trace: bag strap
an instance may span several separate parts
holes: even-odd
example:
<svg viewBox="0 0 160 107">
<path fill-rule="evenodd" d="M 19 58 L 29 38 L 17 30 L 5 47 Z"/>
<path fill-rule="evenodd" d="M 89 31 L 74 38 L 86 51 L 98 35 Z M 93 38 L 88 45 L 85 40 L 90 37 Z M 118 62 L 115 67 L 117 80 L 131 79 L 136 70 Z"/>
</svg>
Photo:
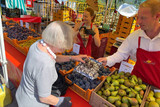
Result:
<svg viewBox="0 0 160 107">
<path fill-rule="evenodd" d="M 0 82 L 0 87 L 4 93 L 4 89 L 2 85 L 5 84 L 5 81 L 2 75 L 0 73 L 0 79 L 2 82 L 2 84 L 1 83 Z"/>
<path fill-rule="evenodd" d="M 5 80 L 1 74 L 0 75 L 0 79 L 2 82 L 2 84 L 5 84 Z"/>
</svg>

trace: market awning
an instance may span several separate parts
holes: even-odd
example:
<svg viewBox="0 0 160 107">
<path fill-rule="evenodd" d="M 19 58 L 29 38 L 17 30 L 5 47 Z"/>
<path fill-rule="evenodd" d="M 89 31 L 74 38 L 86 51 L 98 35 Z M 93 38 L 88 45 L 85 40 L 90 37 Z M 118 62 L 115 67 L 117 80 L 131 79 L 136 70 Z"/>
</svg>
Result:
<svg viewBox="0 0 160 107">
<path fill-rule="evenodd" d="M 18 8 L 22 11 L 21 12 L 22 15 L 26 14 L 26 10 L 24 2 L 24 0 L 5 0 L 6 4 L 7 9 L 8 8 L 13 8 L 11 9 Z"/>
</svg>

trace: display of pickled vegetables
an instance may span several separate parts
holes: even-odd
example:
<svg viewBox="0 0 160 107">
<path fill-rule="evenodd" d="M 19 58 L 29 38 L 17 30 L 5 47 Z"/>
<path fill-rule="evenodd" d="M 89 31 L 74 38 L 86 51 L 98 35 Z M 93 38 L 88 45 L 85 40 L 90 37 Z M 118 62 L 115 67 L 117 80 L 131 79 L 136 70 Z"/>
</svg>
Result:
<svg viewBox="0 0 160 107">
<path fill-rule="evenodd" d="M 128 71 L 127 73 L 121 72 L 118 74 L 116 71 L 114 75 L 113 73 L 112 75 L 107 77 L 103 85 L 97 93 L 99 95 L 117 107 L 139 107 L 141 105 L 144 95 L 145 91 L 147 87 L 145 84 L 143 84 L 141 79 L 136 77 L 135 75 L 131 75 Z"/>
<path fill-rule="evenodd" d="M 26 47 L 29 48 L 33 43 L 40 39 L 41 38 L 34 38 L 36 39 L 32 39 L 25 42 L 18 44 L 22 47 Z"/>
<path fill-rule="evenodd" d="M 145 103 L 145 107 L 160 107 L 160 92 L 155 92 L 152 90 L 150 90 Z"/>
</svg>

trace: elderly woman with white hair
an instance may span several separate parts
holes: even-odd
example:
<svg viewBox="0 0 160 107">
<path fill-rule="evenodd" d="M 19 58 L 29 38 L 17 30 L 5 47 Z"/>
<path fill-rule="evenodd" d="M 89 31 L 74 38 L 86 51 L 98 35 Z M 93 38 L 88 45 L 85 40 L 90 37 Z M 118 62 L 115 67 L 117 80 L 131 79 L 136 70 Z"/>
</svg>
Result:
<svg viewBox="0 0 160 107">
<path fill-rule="evenodd" d="M 16 95 L 17 102 L 19 107 L 49 107 L 49 105 L 53 105 L 57 107 L 70 107 L 72 104 L 70 100 L 70 97 L 58 97 L 51 95 L 51 91 L 52 85 L 57 79 L 58 78 L 55 66 L 56 61 L 57 62 L 63 62 L 71 60 L 75 60 L 83 62 L 85 62 L 81 59 L 88 56 L 84 55 L 72 56 L 56 55 L 56 53 L 65 51 L 63 50 L 65 49 L 69 49 L 72 47 L 73 43 L 73 37 L 74 33 L 71 27 L 68 25 L 64 23 L 59 21 L 55 21 L 55 22 L 50 23 L 43 32 L 42 35 L 42 40 L 40 40 L 34 43 L 30 48 L 23 66 L 23 73 L 22 77 L 21 82 L 17 90 Z"/>
</svg>

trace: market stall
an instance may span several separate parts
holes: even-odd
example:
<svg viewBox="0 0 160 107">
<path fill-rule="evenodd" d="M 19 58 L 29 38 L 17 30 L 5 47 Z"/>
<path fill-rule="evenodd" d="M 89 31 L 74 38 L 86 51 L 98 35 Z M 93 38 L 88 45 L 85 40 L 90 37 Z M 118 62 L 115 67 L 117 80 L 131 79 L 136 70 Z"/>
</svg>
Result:
<svg viewBox="0 0 160 107">
<path fill-rule="evenodd" d="M 64 1 L 62 2 L 57 0 L 53 1 L 43 0 L 41 5 L 37 11 L 41 11 L 41 17 L 35 17 L 28 15 L 24 15 L 20 18 L 8 18 L 3 23 L 4 28 L 3 32 L 4 38 L 5 52 L 8 64 L 7 65 L 8 76 L 17 89 L 19 85 L 21 80 L 23 69 L 23 65 L 30 47 L 33 43 L 41 38 L 41 32 L 35 29 L 32 24 L 41 24 L 42 20 L 47 16 L 47 22 L 44 26 L 46 27 L 50 22 L 55 21 L 62 21 L 74 27 L 76 23 L 80 22 L 82 20 L 85 8 L 90 7 L 95 7 L 94 9 L 97 16 L 94 23 L 98 26 L 100 42 L 102 42 L 98 48 L 92 40 L 92 49 L 91 58 L 86 59 L 84 58 L 85 63 L 77 62 L 79 61 L 72 60 L 62 63 L 56 63 L 55 66 L 57 72 L 63 76 L 65 83 L 69 86 L 64 96 L 67 97 L 67 96 L 71 97 L 72 107 L 92 107 L 103 107 L 108 106 L 112 107 L 125 106 L 132 106 L 143 107 L 149 105 L 156 105 L 156 107 L 159 107 L 160 103 L 159 101 L 160 97 L 159 87 L 154 86 L 159 86 L 158 82 L 159 80 L 158 73 L 154 72 L 147 73 L 141 72 L 145 70 L 141 70 L 140 75 L 134 69 L 135 62 L 135 58 L 130 58 L 128 53 L 124 51 L 131 48 L 128 46 L 135 43 L 132 42 L 137 39 L 138 47 L 134 46 L 133 52 L 136 52 L 138 50 L 134 50 L 140 47 L 140 39 L 135 38 L 129 42 L 126 49 L 124 45 L 123 43 L 128 36 L 136 29 L 137 22 L 135 15 L 137 13 L 137 9 L 132 5 L 130 4 L 136 4 L 136 6 L 141 3 L 135 0 L 134 2 L 128 1 L 129 4 L 124 4 L 118 9 L 116 9 L 123 1 L 118 2 L 117 0 L 108 0 L 104 3 L 105 2 L 97 3 L 101 0 L 83 0 L 79 1 L 75 0 Z M 80 48 L 75 49 L 75 43 L 72 50 L 66 50 L 61 53 L 56 53 L 63 55 L 72 55 L 76 56 L 79 52 Z M 141 66 L 142 62 L 149 65 L 154 65 L 156 64 L 149 59 L 145 59 L 145 61 L 141 61 L 137 69 L 142 67 L 144 68 L 149 66 L 146 65 Z M 86 26 L 84 32 L 89 35 L 94 36 L 96 32 L 91 32 L 92 28 L 86 30 Z M 106 52 L 113 57 L 105 58 L 102 60 L 97 58 L 103 57 Z M 122 62 L 117 56 L 120 54 L 124 54 L 125 58 L 124 57 Z M 116 53 L 121 44 L 123 44 L 121 48 L 124 52 Z M 151 83 L 151 81 L 147 81 L 146 76 L 147 74 L 147 78 L 153 80 L 154 84 Z M 20 22 L 26 22 L 30 23 L 30 27 L 26 24 Z M 101 65 L 104 64 L 108 63 L 108 66 Z M 47 8 L 43 9 L 41 8 L 48 6 Z M 74 10 L 73 7 L 78 7 Z M 160 69 L 156 66 L 158 71 Z M 7 80 L 7 73 L 5 77 Z M 117 64 L 115 63 L 118 58 Z M 154 76 L 155 79 L 150 77 Z M 91 33 L 86 33 L 88 31 Z M 85 37 L 83 39 L 87 40 Z M 134 71 L 134 74 L 131 72 Z"/>
<path fill-rule="evenodd" d="M 6 54 L 8 62 L 8 68 L 9 78 L 16 87 L 16 89 L 19 85 L 21 80 L 23 69 L 23 64 L 25 60 L 29 47 L 34 41 L 32 40 L 36 39 L 34 40 L 40 39 L 40 35 L 36 33 L 36 32 L 31 29 L 28 29 L 24 27 L 22 27 L 16 22 L 12 20 L 9 20 L 3 23 L 6 28 L 8 28 L 9 29 L 4 29 L 4 36 L 5 40 Z M 88 105 L 88 106 L 90 105 L 86 102 L 89 102 L 90 97 L 92 90 L 87 90 L 87 91 L 82 89 L 77 86 L 74 86 L 69 89 L 68 88 L 66 95 L 64 96 L 71 96 L 73 100 L 74 98 L 75 99 L 74 97 L 78 98 L 80 100 L 82 100 L 82 102 L 85 102 L 78 105 L 82 106 L 81 104 Z M 100 37 L 102 38 L 102 42 L 105 46 L 107 38 L 106 40 L 105 38 L 109 36 L 107 34 L 102 34 Z M 22 38 L 19 38 L 19 36 L 14 36 L 14 38 L 10 32 L 14 32 L 13 31 L 18 35 L 20 34 Z M 66 73 L 61 71 L 62 68 L 57 68 L 59 72 L 63 74 L 68 74 Z M 103 51 L 104 53 L 105 48 L 103 45 L 101 51 Z M 75 105 L 77 104 L 77 99 L 76 101 L 72 100 L 74 101 L 75 104 L 72 105 Z M 27 35 L 22 31 L 28 32 Z M 19 29 L 17 33 L 16 29 Z M 32 36 L 30 36 L 30 33 L 32 33 Z M 28 43 L 27 43 L 28 41 L 32 41 Z M 76 94 L 72 94 L 75 93 L 73 92 L 78 93 Z M 69 70 L 70 70 L 69 68 L 66 72 Z M 78 97 L 77 94 L 80 95 Z M 101 56 L 100 54 L 99 58 Z M 20 45 L 23 44 L 25 45 Z M 99 56 L 94 56 L 97 57 Z M 98 85 L 97 83 L 96 86 Z M 104 37 L 104 41 L 103 39 Z M 67 66 L 66 64 L 65 66 Z M 80 96 L 82 97 L 79 97 Z M 83 100 L 84 99 L 86 100 Z"/>
<path fill-rule="evenodd" d="M 28 50 L 28 48 L 27 47 L 31 45 L 34 41 L 33 40 L 37 38 L 37 39 L 41 39 L 37 36 L 41 36 L 34 31 L 34 30 L 23 27 L 20 26 L 19 23 L 16 22 L 12 20 L 9 20 L 3 23 L 6 29 L 4 29 L 4 36 L 5 40 L 6 54 L 8 62 L 8 70 L 9 78 L 15 86 L 16 88 L 19 86 L 21 79 L 23 71 L 23 64 L 25 60 Z M 93 89 L 91 90 L 86 90 L 82 89 L 76 85 L 73 85 L 73 87 L 71 86 L 72 87 L 68 89 L 66 95 L 64 96 L 69 96 L 72 98 L 73 104 L 74 105 L 77 107 L 77 104 L 79 104 L 79 106 L 91 106 L 86 102 L 89 102 L 90 96 Z M 101 38 L 104 38 L 104 40 L 102 39 L 103 44 L 106 44 L 106 40 L 105 38 L 109 36 L 107 34 L 103 34 L 102 33 Z M 14 32 L 18 35 L 13 37 L 11 32 Z M 105 48 L 104 45 L 101 50 L 104 52 Z M 22 38 L 19 38 L 18 34 L 20 34 Z M 26 42 L 32 40 L 29 44 Z M 20 44 L 26 43 L 28 44 L 22 45 Z M 27 35 L 23 32 L 28 32 Z M 93 87 L 95 88 L 98 84 L 97 84 Z M 15 30 L 19 29 L 18 32 Z M 30 32 L 31 34 L 33 36 L 30 36 Z M 59 71 L 63 74 L 63 72 Z M 64 74 L 66 74 L 65 71 Z M 79 102 L 80 100 L 81 102 L 81 103 Z M 68 82 L 70 81 L 69 79 Z M 65 66 L 67 66 L 66 64 Z M 103 79 L 102 77 L 101 79 Z M 24 49 L 23 47 L 24 46 Z"/>
</svg>

